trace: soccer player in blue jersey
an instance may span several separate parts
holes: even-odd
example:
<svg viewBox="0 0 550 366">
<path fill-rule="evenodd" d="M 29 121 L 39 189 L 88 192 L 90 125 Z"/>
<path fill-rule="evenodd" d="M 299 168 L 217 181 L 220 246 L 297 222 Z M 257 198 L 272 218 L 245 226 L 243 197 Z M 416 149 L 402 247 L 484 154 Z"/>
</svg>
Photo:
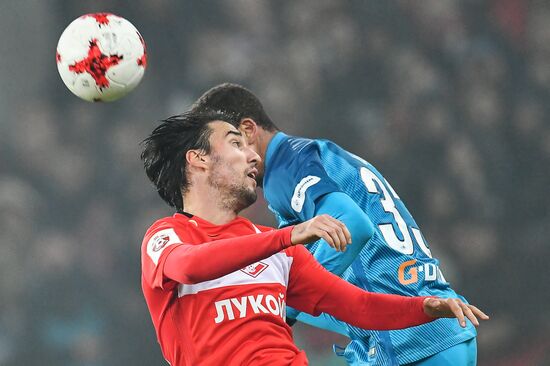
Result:
<svg viewBox="0 0 550 366">
<path fill-rule="evenodd" d="M 434 258 L 417 224 L 394 189 L 372 164 L 327 140 L 316 140 L 286 135 L 278 129 L 265 112 L 263 106 L 256 96 L 241 86 L 233 84 L 222 84 L 209 90 L 199 98 L 192 108 L 197 111 L 216 110 L 231 114 L 250 147 L 260 155 L 262 162 L 258 165 L 259 173 L 256 178 L 272 211 L 276 216 L 281 227 L 306 221 L 317 215 L 328 214 L 344 222 L 352 234 L 352 245 L 344 252 L 337 252 L 327 245 L 311 244 L 307 248 L 325 268 L 357 286 L 370 291 L 415 296 L 458 297 L 440 272 L 438 260 Z M 350 365 L 395 365 L 448 366 L 475 365 L 477 357 L 476 330 L 470 322 L 460 325 L 453 319 L 440 319 L 428 324 L 397 331 L 372 331 L 353 327 L 326 314 L 316 317 L 289 309 L 286 317 L 348 336 L 352 340 L 345 349 L 338 351 Z"/>
</svg>

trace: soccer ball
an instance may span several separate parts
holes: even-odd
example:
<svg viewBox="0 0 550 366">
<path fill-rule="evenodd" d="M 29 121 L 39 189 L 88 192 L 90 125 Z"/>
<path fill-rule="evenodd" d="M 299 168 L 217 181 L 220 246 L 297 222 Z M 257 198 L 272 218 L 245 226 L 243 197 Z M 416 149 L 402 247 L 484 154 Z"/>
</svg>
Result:
<svg viewBox="0 0 550 366">
<path fill-rule="evenodd" d="M 103 101 L 113 101 L 126 95 L 138 85 L 142 78 L 147 64 L 147 59 L 145 43 L 137 29 L 126 19 L 110 13 L 95 13 L 81 16 L 73 21 L 62 33 L 57 46 L 56 59 L 58 70 L 63 81 L 72 93 L 85 100 L 94 102 Z"/>
</svg>

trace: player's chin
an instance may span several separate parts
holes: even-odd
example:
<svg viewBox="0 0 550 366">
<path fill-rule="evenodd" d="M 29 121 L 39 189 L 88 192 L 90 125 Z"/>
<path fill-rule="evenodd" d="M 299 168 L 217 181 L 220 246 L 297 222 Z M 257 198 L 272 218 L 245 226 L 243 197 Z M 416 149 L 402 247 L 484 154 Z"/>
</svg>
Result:
<svg viewBox="0 0 550 366">
<path fill-rule="evenodd" d="M 250 185 L 251 185 L 253 189 L 255 189 L 258 183 L 257 182 L 255 178 L 249 177 L 247 175 L 247 183 L 248 181 Z"/>
<path fill-rule="evenodd" d="M 239 211 L 248 207 L 257 201 L 257 193 L 255 189 L 256 188 L 249 188 L 241 187 L 243 188 L 239 191 L 237 195 L 239 204 Z"/>
<path fill-rule="evenodd" d="M 248 200 L 252 202 L 252 203 L 256 202 L 257 198 L 257 192 L 254 184 L 254 187 L 248 190 L 247 195 Z"/>
</svg>

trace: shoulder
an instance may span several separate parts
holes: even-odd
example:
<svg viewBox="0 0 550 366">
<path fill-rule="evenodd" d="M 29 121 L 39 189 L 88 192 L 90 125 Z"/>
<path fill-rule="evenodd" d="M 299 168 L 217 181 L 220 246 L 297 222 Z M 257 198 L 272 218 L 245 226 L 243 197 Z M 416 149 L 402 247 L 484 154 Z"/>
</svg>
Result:
<svg viewBox="0 0 550 366">
<path fill-rule="evenodd" d="M 173 216 L 165 217 L 157 220 L 149 227 L 144 236 L 142 244 L 144 246 L 157 246 L 171 242 L 182 242 L 181 238 L 186 236 L 186 233 L 192 230 L 196 230 L 196 224 L 193 224 L 193 220 L 181 214 L 174 214 Z"/>
<path fill-rule="evenodd" d="M 320 161 L 320 148 L 317 140 L 300 137 L 290 136 L 285 135 L 283 140 L 279 140 L 276 149 L 274 149 L 272 156 L 266 163 L 266 176 L 272 171 L 282 171 L 287 172 L 283 176 L 287 176 L 292 177 L 307 167 L 303 164 L 310 161 Z"/>
<path fill-rule="evenodd" d="M 164 217 L 157 220 L 150 225 L 145 235 L 146 236 L 159 230 L 170 228 L 176 228 L 180 229 L 184 228 L 189 225 L 189 218 L 183 215 L 178 214 L 174 214 L 173 216 Z"/>
<path fill-rule="evenodd" d="M 318 140 L 308 138 L 293 136 L 288 136 L 287 138 L 281 145 L 282 150 L 290 154 L 298 155 L 309 154 L 318 151 Z"/>
</svg>

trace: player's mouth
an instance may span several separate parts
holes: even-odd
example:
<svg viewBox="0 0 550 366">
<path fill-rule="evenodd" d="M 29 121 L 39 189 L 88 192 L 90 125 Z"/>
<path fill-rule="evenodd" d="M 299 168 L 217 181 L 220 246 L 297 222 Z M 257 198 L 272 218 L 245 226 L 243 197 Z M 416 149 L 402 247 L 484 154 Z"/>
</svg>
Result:
<svg viewBox="0 0 550 366">
<path fill-rule="evenodd" d="M 248 177 L 254 180 L 255 183 L 256 181 L 256 177 L 258 173 L 258 170 L 255 168 L 251 169 L 247 174 L 247 178 Z"/>
</svg>

